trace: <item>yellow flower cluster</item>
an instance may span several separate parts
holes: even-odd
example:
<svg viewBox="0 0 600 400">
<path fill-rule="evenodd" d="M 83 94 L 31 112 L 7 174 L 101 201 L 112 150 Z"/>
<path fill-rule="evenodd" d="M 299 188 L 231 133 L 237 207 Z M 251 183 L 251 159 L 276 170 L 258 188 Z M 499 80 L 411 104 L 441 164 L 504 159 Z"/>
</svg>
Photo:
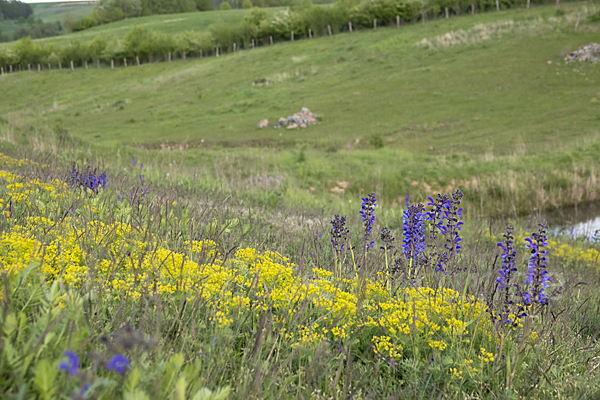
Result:
<svg viewBox="0 0 600 400">
<path fill-rule="evenodd" d="M 441 351 L 445 350 L 447 346 L 445 342 L 443 341 L 437 341 L 429 340 L 429 346 L 433 348 L 433 349 L 437 349 L 440 351 Z"/>
<path fill-rule="evenodd" d="M 457 368 L 450 368 L 450 373 L 451 373 L 453 378 L 463 379 L 461 378 L 463 378 L 462 374 L 464 373 L 460 370 L 457 370 Z"/>
<path fill-rule="evenodd" d="M 391 359 L 399 358 L 403 355 L 401 353 L 403 349 L 401 345 L 397 343 L 392 343 L 390 336 L 373 336 L 372 341 L 378 354 L 380 354 Z"/>
<path fill-rule="evenodd" d="M 360 328 L 372 333 L 369 339 L 378 352 L 389 358 L 401 357 L 404 344 L 418 336 L 433 348 L 443 351 L 447 343 L 460 342 L 464 336 L 481 333 L 486 337 L 490 335 L 491 323 L 485 313 L 485 304 L 472 296 L 464 296 L 453 290 L 424 287 L 399 289 L 394 296 L 384 285 L 368 280 L 359 300 L 358 279 L 338 281 L 329 271 L 314 269 L 311 277 L 299 276 L 290 260 L 274 252 L 243 248 L 226 258 L 218 253 L 216 243 L 209 241 L 187 241 L 176 251 L 168 248 L 160 238 L 147 236 L 127 223 L 106 223 L 96 219 L 71 217 L 54 220 L 38 215 L 19 220 L 13 219 L 11 228 L 0 234 L 0 269 L 14 274 L 36 260 L 41 263 L 39 270 L 44 273 L 49 281 L 60 279 L 71 287 L 79 288 L 91 280 L 111 299 L 128 298 L 136 299 L 146 294 L 168 296 L 175 294 L 193 299 L 199 297 L 213 310 L 214 323 L 222 327 L 230 326 L 243 314 L 273 310 L 277 323 L 286 324 L 295 320 L 296 313 L 302 313 L 302 325 L 294 327 L 295 332 L 284 333 L 294 346 L 311 345 L 325 340 L 344 341 Z M 32 185 L 46 192 L 58 194 L 67 186 L 58 181 L 50 185 L 22 180 L 7 172 L 0 170 L 0 191 L 11 191 L 17 181 L 26 189 Z M 23 194 L 28 201 L 35 201 L 36 190 L 31 189 Z M 94 199 L 84 198 L 81 207 L 89 207 Z"/>
<path fill-rule="evenodd" d="M 39 166 L 40 164 L 34 161 L 26 159 L 16 159 L 1 153 L 0 154 L 0 167 L 9 167 L 7 168 L 21 167 L 26 165 Z"/>
<path fill-rule="evenodd" d="M 5 200 L 0 206 L 2 206 L 8 200 L 18 203 L 25 200 L 37 192 L 43 191 L 49 194 L 54 199 L 58 196 L 59 190 L 67 186 L 58 180 L 56 180 L 51 183 L 45 183 L 41 182 L 37 179 L 33 180 L 27 180 L 23 177 L 0 169 L 0 192 Z"/>
<path fill-rule="evenodd" d="M 492 362 L 494 361 L 494 357 L 493 353 L 488 352 L 485 348 L 481 347 L 480 349 L 480 353 L 478 356 L 478 358 L 484 362 Z"/>
</svg>

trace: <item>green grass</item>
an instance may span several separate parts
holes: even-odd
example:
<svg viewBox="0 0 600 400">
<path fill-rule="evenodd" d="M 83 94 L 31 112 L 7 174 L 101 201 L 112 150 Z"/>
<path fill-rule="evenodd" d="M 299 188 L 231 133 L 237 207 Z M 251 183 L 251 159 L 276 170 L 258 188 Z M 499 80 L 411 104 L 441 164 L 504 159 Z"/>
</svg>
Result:
<svg viewBox="0 0 600 400">
<path fill-rule="evenodd" d="M 10 20 L 2 20 L 4 21 L 0 21 L 0 30 L 2 33 L 3 37 L 12 37 L 13 32 L 23 27 L 23 26 L 16 23 L 16 21 Z"/>
<path fill-rule="evenodd" d="M 577 33 L 573 28 L 578 14 L 594 11 L 581 2 L 562 6 L 567 14 L 556 18 L 554 6 L 468 16 L 408 26 L 286 43 L 209 59 L 143 65 L 139 68 L 62 71 L 4 76 L 2 85 L 4 95 L 0 100 L 0 115 L 24 131 L 46 132 L 59 118 L 72 136 L 112 154 L 114 147 L 124 154 L 140 154 L 161 163 L 176 158 L 185 166 L 202 168 L 230 189 L 247 189 L 249 177 L 264 174 L 284 175 L 287 181 L 279 190 L 300 202 L 336 198 L 330 191 L 338 181 L 350 182 L 346 192 L 355 197 L 376 189 L 388 204 L 399 203 L 408 190 L 417 201 L 435 193 L 462 188 L 477 214 L 520 213 L 598 199 L 600 195 L 595 179 L 600 158 L 599 103 L 600 70 L 593 63 L 566 67 L 560 54 L 597 40 L 598 26 L 581 21 Z M 415 43 L 457 30 L 469 31 L 478 24 L 491 24 L 512 19 L 517 27 L 502 34 L 499 38 L 434 50 L 417 47 Z M 271 121 L 298 111 L 305 106 L 324 117 L 320 125 L 301 130 L 256 129 L 257 122 L 266 117 Z M 148 17 L 154 28 L 193 26 L 185 22 L 165 23 L 179 16 Z M 125 35 L 133 20 L 96 28 Z M 380 151 L 369 146 L 370 135 L 382 135 L 385 145 Z M 183 15 L 198 18 L 222 15 L 214 12 Z M 259 78 L 274 82 L 271 86 L 251 86 Z M 167 144 L 186 151 L 158 151 Z M 81 34 L 94 36 L 93 30 Z"/>
<path fill-rule="evenodd" d="M 37 3 L 31 4 L 34 13 L 33 16 L 36 20 L 41 18 L 43 22 L 54 22 L 58 21 L 62 23 L 68 14 L 73 20 L 79 19 L 92 13 L 97 5 L 93 4 L 79 4 L 76 2 L 64 2 L 62 3 Z"/>
<path fill-rule="evenodd" d="M 30 4 L 33 10 L 33 15 L 31 16 L 37 20 L 40 19 L 45 23 L 57 21 L 63 23 L 66 17 L 68 16 L 74 20 L 81 18 L 92 13 L 95 7 L 95 4 L 79 4 L 75 2 L 70 3 L 66 2 L 64 3 L 38 3 Z M 0 21 L 0 30 L 4 36 L 12 37 L 12 33 L 24 27 L 28 27 L 28 25 L 20 25 L 11 20 Z"/>
<path fill-rule="evenodd" d="M 201 32 L 207 31 L 209 26 L 220 20 L 229 25 L 234 25 L 241 22 L 247 10 L 237 9 L 236 10 L 182 13 L 178 14 L 155 15 L 151 16 L 128 19 L 108 24 L 102 25 L 86 30 L 62 36 L 40 39 L 37 41 L 42 44 L 64 44 L 74 40 L 85 41 L 90 41 L 99 34 L 107 39 L 118 38 L 124 37 L 134 26 L 139 25 L 147 26 L 151 29 L 169 34 L 174 34 L 190 30 Z M 275 12 L 279 8 L 267 8 L 269 15 Z"/>
</svg>

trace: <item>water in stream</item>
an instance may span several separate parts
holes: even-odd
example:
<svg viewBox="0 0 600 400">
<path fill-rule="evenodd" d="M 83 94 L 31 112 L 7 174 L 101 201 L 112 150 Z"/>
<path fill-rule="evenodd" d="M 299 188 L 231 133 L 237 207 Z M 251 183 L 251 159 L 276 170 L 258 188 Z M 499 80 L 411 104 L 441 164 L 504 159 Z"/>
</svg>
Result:
<svg viewBox="0 0 600 400">
<path fill-rule="evenodd" d="M 567 207 L 555 210 L 547 211 L 542 215 L 548 222 L 551 232 L 557 235 L 561 234 L 568 235 L 573 238 L 578 238 L 585 237 L 591 240 L 600 240 L 600 202 L 581 205 L 577 207 Z M 539 217 L 530 216 L 526 218 L 533 226 L 535 221 L 539 221 Z"/>
</svg>

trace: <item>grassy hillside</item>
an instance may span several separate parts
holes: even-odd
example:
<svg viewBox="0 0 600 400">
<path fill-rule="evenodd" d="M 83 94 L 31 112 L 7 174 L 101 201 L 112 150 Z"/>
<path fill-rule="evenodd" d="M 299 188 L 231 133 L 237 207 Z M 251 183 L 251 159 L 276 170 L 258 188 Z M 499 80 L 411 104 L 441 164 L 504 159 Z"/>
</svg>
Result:
<svg viewBox="0 0 600 400">
<path fill-rule="evenodd" d="M 103 36 L 107 39 L 124 37 L 135 25 L 145 25 L 152 29 L 166 33 L 171 34 L 192 30 L 199 32 L 207 31 L 208 27 L 218 21 L 222 21 L 226 24 L 233 25 L 241 22 L 247 10 L 239 9 L 234 10 L 201 12 L 196 12 L 177 14 L 157 15 L 128 19 L 108 24 L 98 26 L 84 31 L 78 32 L 63 36 L 39 39 L 39 43 L 46 44 L 50 43 L 63 44 L 75 40 L 88 41 L 99 35 Z M 279 8 L 267 8 L 269 14 L 275 12 Z"/>
<path fill-rule="evenodd" d="M 32 17 L 37 20 L 40 19 L 45 23 L 58 21 L 62 23 L 67 16 L 75 20 L 92 13 L 95 7 L 95 4 L 80 4 L 73 2 L 66 2 L 64 3 L 39 3 L 31 4 L 33 11 Z M 11 20 L 7 20 L 3 21 L 0 21 L 0 30 L 4 36 L 12 37 L 12 33 L 24 27 Z"/>
<path fill-rule="evenodd" d="M 598 90 L 600 77 L 597 64 L 566 65 L 560 55 L 597 40 L 598 27 L 581 18 L 578 31 L 573 30 L 577 16 L 591 12 L 584 3 L 574 3 L 562 8 L 565 14 L 557 16 L 554 6 L 484 14 L 407 26 L 293 42 L 208 59 L 144 65 L 125 69 L 59 71 L 3 76 L 0 115 L 12 125 L 5 129 L 16 142 L 20 131 L 37 132 L 44 137 L 58 121 L 73 136 L 109 154 L 117 147 L 120 155 L 143 154 L 157 161 L 201 168 L 229 189 L 254 189 L 251 178 L 264 174 L 284 177 L 286 182 L 273 189 L 274 195 L 308 201 L 362 194 L 375 187 L 387 204 L 399 204 L 406 193 L 419 200 L 440 190 L 463 188 L 475 214 L 517 213 L 598 199 L 600 195 L 595 179 L 600 160 L 600 107 Z M 274 120 L 298 111 L 305 106 L 323 117 L 321 124 L 300 130 L 255 129 L 262 118 Z M 438 47 L 430 49 L 417 45 L 425 38 Z M 449 36 L 456 44 L 447 45 Z"/>
<path fill-rule="evenodd" d="M 34 13 L 33 15 L 35 19 L 42 19 L 43 22 L 54 22 L 58 21 L 62 23 L 67 15 L 68 15 L 75 20 L 91 14 L 94 11 L 96 4 L 80 4 L 76 2 L 64 2 L 62 3 L 37 3 L 31 4 Z"/>
</svg>

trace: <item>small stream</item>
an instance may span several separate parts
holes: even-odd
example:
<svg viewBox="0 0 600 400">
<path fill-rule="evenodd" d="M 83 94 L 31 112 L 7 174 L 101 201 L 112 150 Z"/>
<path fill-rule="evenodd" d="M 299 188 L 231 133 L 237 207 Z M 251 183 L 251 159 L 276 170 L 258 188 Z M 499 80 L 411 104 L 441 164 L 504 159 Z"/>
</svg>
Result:
<svg viewBox="0 0 600 400">
<path fill-rule="evenodd" d="M 547 211 L 541 215 L 547 220 L 550 228 L 550 232 L 556 235 L 569 235 L 572 239 L 584 237 L 590 240 L 600 240 L 600 202 L 579 205 L 578 207 L 566 207 L 555 210 Z M 535 222 L 539 220 L 539 216 L 532 216 L 524 218 L 528 225 L 535 226 Z"/>
</svg>

